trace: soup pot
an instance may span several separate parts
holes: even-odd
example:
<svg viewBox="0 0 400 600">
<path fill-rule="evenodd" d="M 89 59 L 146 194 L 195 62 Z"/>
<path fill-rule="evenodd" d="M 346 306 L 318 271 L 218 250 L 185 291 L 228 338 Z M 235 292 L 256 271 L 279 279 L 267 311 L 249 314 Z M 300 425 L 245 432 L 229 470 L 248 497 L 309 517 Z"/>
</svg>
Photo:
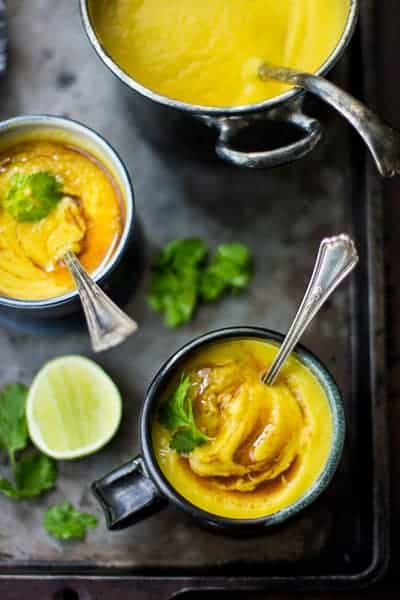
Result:
<svg viewBox="0 0 400 600">
<path fill-rule="evenodd" d="M 322 137 L 322 127 L 319 121 L 304 114 L 302 107 L 304 94 L 299 88 L 295 88 L 277 97 L 253 104 L 234 107 L 205 107 L 175 100 L 156 93 L 141 84 L 120 68 L 109 55 L 97 36 L 91 17 L 88 0 L 80 0 L 81 14 L 84 27 L 90 42 L 106 66 L 127 86 L 128 90 L 136 94 L 129 94 L 132 102 L 132 115 L 147 137 L 158 145 L 167 146 L 171 151 L 172 143 L 188 152 L 195 150 L 197 154 L 208 155 L 213 143 L 217 155 L 224 160 L 237 166 L 259 168 L 272 167 L 301 158 L 313 150 Z M 288 132 L 290 138 L 285 145 L 272 149 L 260 151 L 245 151 L 235 146 L 235 139 L 253 129 L 256 124 L 259 131 L 263 127 L 281 142 Z M 318 75 L 327 74 L 335 65 L 350 42 L 356 25 L 358 14 L 358 0 L 351 0 L 349 13 L 343 33 L 335 49 L 318 71 Z"/>
<path fill-rule="evenodd" d="M 233 339 L 255 339 L 272 341 L 278 345 L 282 343 L 284 336 L 279 333 L 261 328 L 247 327 L 234 327 L 221 329 L 204 335 L 190 342 L 171 356 L 157 373 L 147 392 L 139 422 L 141 454 L 92 484 L 92 489 L 104 511 L 108 528 L 112 530 L 124 528 L 149 516 L 166 506 L 168 502 L 183 510 L 196 520 L 199 524 L 230 533 L 242 533 L 265 529 L 280 524 L 309 506 L 326 488 L 334 475 L 342 453 L 345 434 L 345 421 L 341 395 L 335 382 L 325 366 L 310 352 L 301 346 L 297 347 L 295 354 L 298 360 L 312 372 L 322 386 L 328 399 L 333 422 L 333 438 L 330 453 L 322 473 L 302 497 L 286 508 L 266 517 L 251 519 L 234 519 L 217 516 L 200 509 L 181 496 L 172 486 L 163 474 L 157 462 L 153 448 L 151 430 L 153 421 L 161 399 L 171 379 L 182 367 L 190 355 L 201 347 L 224 340 Z"/>
<path fill-rule="evenodd" d="M 46 115 L 34 115 L 13 118 L 0 123 L 0 150 L 21 141 L 41 139 L 51 139 L 55 141 L 72 145 L 91 155 L 107 168 L 114 178 L 120 190 L 123 203 L 124 223 L 122 233 L 117 246 L 108 261 L 92 274 L 93 280 L 102 285 L 111 285 L 114 278 L 118 277 L 118 271 L 122 258 L 126 256 L 131 246 L 138 243 L 134 235 L 135 215 L 134 195 L 132 184 L 129 174 L 121 159 L 111 145 L 97 133 L 84 125 L 70 119 Z M 63 295 L 41 300 L 22 300 L 0 295 L 0 314 L 6 318 L 22 324 L 35 322 L 36 318 L 42 318 L 64 317 L 80 310 L 81 306 L 77 291 L 73 290 Z"/>
</svg>

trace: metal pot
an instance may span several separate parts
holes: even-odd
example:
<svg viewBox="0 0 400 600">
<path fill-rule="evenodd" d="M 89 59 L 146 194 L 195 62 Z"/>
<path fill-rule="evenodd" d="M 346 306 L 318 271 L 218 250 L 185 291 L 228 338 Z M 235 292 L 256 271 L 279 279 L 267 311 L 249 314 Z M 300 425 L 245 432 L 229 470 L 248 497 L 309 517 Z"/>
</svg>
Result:
<svg viewBox="0 0 400 600">
<path fill-rule="evenodd" d="M 43 138 L 68 143 L 89 153 L 100 161 L 108 169 L 115 179 L 119 187 L 124 204 L 124 224 L 120 240 L 111 258 L 92 275 L 94 280 L 101 285 L 110 285 L 113 278 L 120 279 L 118 273 L 122 260 L 130 250 L 133 243 L 137 241 L 134 235 L 135 215 L 134 194 L 131 180 L 127 170 L 119 156 L 109 143 L 97 133 L 84 125 L 70 119 L 46 115 L 34 115 L 13 118 L 0 123 L 0 149 L 28 139 Z M 61 296 L 42 300 L 21 300 L 0 295 L 0 318 L 5 321 L 15 321 L 21 324 L 26 323 L 28 329 L 34 329 L 33 324 L 40 318 L 45 319 L 70 315 L 80 310 L 81 306 L 77 291 L 73 290 Z M 130 270 L 133 274 L 133 265 Z"/>
<path fill-rule="evenodd" d="M 298 87 L 267 101 L 236 107 L 205 107 L 178 101 L 156 93 L 141 84 L 126 73 L 116 64 L 98 39 L 91 17 L 89 7 L 89 0 L 80 0 L 81 14 L 84 27 L 90 42 L 104 63 L 134 94 L 130 94 L 133 105 L 134 118 L 141 126 L 146 136 L 158 145 L 167 145 L 171 149 L 172 141 L 185 149 L 195 146 L 201 154 L 205 154 L 212 143 L 217 155 L 224 160 L 237 166 L 257 168 L 273 167 L 301 158 L 313 150 L 322 137 L 322 127 L 319 121 L 304 114 L 302 108 L 304 94 Z M 259 122 L 270 122 L 282 125 L 281 130 L 286 129 L 296 130 L 296 139 L 280 147 L 261 151 L 245 151 L 234 147 L 235 138 Z M 318 71 L 317 75 L 324 75 L 332 69 L 342 55 L 351 40 L 357 21 L 359 9 L 359 0 L 351 0 L 348 18 L 342 35 L 335 49 Z"/>
<path fill-rule="evenodd" d="M 331 450 L 323 471 L 302 497 L 289 506 L 271 515 L 253 519 L 233 519 L 221 517 L 207 512 L 195 506 L 177 492 L 162 473 L 154 453 L 152 441 L 152 424 L 158 409 L 160 401 L 172 377 L 183 368 L 188 358 L 201 347 L 229 339 L 254 339 L 272 341 L 277 344 L 281 344 L 284 338 L 282 334 L 261 328 L 249 327 L 233 327 L 210 332 L 190 342 L 176 352 L 172 356 L 161 368 L 148 389 L 140 418 L 140 431 L 141 455 L 124 464 L 93 484 L 93 492 L 103 508 L 109 529 L 121 529 L 140 521 L 163 508 L 169 502 L 190 515 L 201 525 L 222 531 L 229 534 L 242 534 L 255 533 L 280 524 L 297 514 L 307 507 L 326 489 L 334 474 L 341 458 L 345 434 L 345 420 L 341 394 L 331 375 L 323 364 L 311 353 L 302 346 L 297 346 L 295 355 L 316 377 L 325 391 L 331 410 L 333 425 L 333 436 Z"/>
</svg>

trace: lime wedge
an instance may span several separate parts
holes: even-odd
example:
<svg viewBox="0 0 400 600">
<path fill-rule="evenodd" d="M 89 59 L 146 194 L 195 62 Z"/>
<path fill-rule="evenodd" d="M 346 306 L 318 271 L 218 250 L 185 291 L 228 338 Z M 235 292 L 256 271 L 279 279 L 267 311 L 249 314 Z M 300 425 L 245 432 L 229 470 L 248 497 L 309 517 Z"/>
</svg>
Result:
<svg viewBox="0 0 400 600">
<path fill-rule="evenodd" d="M 28 429 L 32 442 L 44 453 L 58 460 L 79 458 L 94 453 L 110 441 L 120 425 L 122 408 L 121 396 L 116 386 L 109 376 L 94 362 L 81 356 L 65 356 L 53 360 L 44 365 L 33 380 L 28 395 L 26 409 Z"/>
</svg>

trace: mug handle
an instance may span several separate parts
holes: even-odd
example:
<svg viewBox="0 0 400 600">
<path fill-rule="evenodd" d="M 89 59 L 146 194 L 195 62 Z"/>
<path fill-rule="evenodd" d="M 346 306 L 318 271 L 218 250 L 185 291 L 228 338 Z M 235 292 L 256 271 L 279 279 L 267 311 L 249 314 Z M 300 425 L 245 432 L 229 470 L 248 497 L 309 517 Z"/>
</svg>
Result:
<svg viewBox="0 0 400 600">
<path fill-rule="evenodd" d="M 219 135 L 216 146 L 216 152 L 219 157 L 228 162 L 237 166 L 251 168 L 269 168 L 285 164 L 303 157 L 313 150 L 321 139 L 323 133 L 321 124 L 316 119 L 306 116 L 300 109 L 270 112 L 267 116 L 263 115 L 251 118 L 233 117 L 215 118 L 209 117 L 205 119 L 208 125 L 216 126 L 219 131 Z M 294 126 L 304 132 L 304 137 L 295 142 L 273 150 L 250 152 L 241 151 L 234 148 L 233 139 L 238 133 L 251 126 L 259 119 L 279 121 Z"/>
<path fill-rule="evenodd" d="M 157 512 L 166 506 L 167 501 L 161 494 L 146 472 L 142 457 L 139 456 L 117 468 L 92 484 L 92 492 L 100 504 L 104 512 L 108 529 L 113 530 L 122 529 L 139 521 Z"/>
</svg>

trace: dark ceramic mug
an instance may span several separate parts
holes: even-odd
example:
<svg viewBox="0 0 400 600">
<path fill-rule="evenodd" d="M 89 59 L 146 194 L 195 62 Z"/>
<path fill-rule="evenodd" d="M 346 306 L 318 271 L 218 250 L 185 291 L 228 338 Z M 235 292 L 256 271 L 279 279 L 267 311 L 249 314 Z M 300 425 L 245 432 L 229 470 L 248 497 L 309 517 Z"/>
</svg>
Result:
<svg viewBox="0 0 400 600">
<path fill-rule="evenodd" d="M 253 519 L 234 519 L 221 517 L 207 512 L 195 506 L 176 491 L 163 474 L 159 466 L 153 449 L 151 432 L 154 419 L 161 399 L 171 379 L 193 353 L 203 346 L 230 339 L 254 339 L 271 341 L 279 345 L 283 340 L 284 335 L 266 329 L 251 327 L 226 328 L 208 333 L 190 342 L 175 353 L 161 368 L 152 382 L 147 392 L 140 420 L 140 435 L 141 455 L 114 470 L 104 477 L 93 483 L 92 490 L 104 510 L 108 528 L 112 530 L 121 529 L 133 524 L 151 515 L 164 507 L 170 502 L 196 519 L 201 525 L 219 529 L 229 533 L 243 533 L 256 531 L 277 525 L 306 508 L 326 489 L 335 472 L 342 454 L 345 432 L 345 420 L 341 394 L 334 380 L 326 368 L 312 353 L 299 345 L 296 349 L 295 356 L 318 380 L 324 390 L 329 402 L 333 424 L 333 438 L 330 453 L 322 473 L 304 495 L 291 505 L 271 515 Z"/>
<path fill-rule="evenodd" d="M 84 29 L 94 49 L 103 62 L 126 87 L 133 103 L 132 113 L 136 122 L 138 122 L 145 136 L 158 145 L 168 148 L 169 153 L 175 147 L 179 147 L 181 152 L 210 157 L 212 152 L 224 160 L 238 166 L 256 168 L 272 167 L 302 158 L 314 149 L 322 137 L 323 129 L 319 121 L 303 113 L 302 106 L 304 94 L 299 88 L 294 88 L 276 97 L 264 101 L 246 105 L 231 107 L 202 106 L 176 100 L 157 93 L 146 87 L 125 72 L 110 56 L 97 35 L 89 7 L 89 0 L 80 0 L 81 13 Z M 347 21 L 341 37 L 332 53 L 316 73 L 318 75 L 327 75 L 343 54 L 352 38 L 357 21 L 359 9 L 359 0 L 350 0 Z M 261 134 L 257 133 L 250 143 L 258 147 L 262 140 L 266 146 L 272 136 L 279 140 L 277 148 L 259 151 L 244 151 L 237 147 L 236 142 L 238 137 L 253 129 L 262 130 Z M 286 137 L 290 138 L 288 142 L 282 146 L 282 140 Z M 267 125 L 267 137 L 262 124 Z"/>
</svg>

